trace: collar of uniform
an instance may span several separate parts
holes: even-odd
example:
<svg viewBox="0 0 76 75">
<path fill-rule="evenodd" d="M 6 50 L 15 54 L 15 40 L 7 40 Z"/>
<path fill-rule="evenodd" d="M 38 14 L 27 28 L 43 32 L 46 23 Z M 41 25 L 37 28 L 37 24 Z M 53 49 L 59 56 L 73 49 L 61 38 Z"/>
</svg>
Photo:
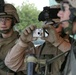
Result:
<svg viewBox="0 0 76 75">
<path fill-rule="evenodd" d="M 19 33 L 15 31 L 14 32 L 11 37 L 7 38 L 0 38 L 0 42 L 2 42 L 0 44 L 7 44 L 12 41 L 18 38 L 19 37 Z"/>
</svg>

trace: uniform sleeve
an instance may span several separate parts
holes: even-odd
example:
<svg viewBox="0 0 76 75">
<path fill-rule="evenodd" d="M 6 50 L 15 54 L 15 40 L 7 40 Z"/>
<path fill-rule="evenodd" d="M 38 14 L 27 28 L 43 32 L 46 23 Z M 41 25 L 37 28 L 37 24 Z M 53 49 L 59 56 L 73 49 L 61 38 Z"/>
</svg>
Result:
<svg viewBox="0 0 76 75">
<path fill-rule="evenodd" d="M 27 48 L 28 47 L 23 47 L 21 46 L 17 43 L 8 53 L 5 59 L 5 61 L 4 61 L 6 66 L 12 70 L 16 72 L 19 71 L 25 70 L 26 68 L 26 64 L 24 63 L 25 55 L 28 53 Z M 32 53 L 32 49 L 30 52 Z M 29 46 L 31 46 L 30 43 Z"/>
<path fill-rule="evenodd" d="M 59 44 L 55 43 L 53 44 L 55 47 L 59 47 L 57 48 L 63 52 L 67 52 L 66 51 L 70 50 L 71 46 L 71 45 L 68 39 L 65 39 L 61 38 L 60 41 L 61 39 L 61 43 Z"/>
<path fill-rule="evenodd" d="M 69 49 L 70 51 L 71 46 L 70 42 L 68 42 L 64 40 L 58 47 L 58 49 L 59 49 L 64 52 L 68 51 Z"/>
</svg>

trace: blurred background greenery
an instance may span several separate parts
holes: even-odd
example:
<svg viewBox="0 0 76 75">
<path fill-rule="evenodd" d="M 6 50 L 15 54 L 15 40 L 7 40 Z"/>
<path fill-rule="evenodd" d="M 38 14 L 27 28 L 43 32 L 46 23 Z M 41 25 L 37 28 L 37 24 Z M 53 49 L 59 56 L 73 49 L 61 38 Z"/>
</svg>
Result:
<svg viewBox="0 0 76 75">
<path fill-rule="evenodd" d="M 15 24 L 15 29 L 20 32 L 26 27 L 28 27 L 26 26 L 33 24 L 31 25 L 35 25 L 39 28 L 41 28 L 42 24 L 43 23 L 38 21 L 38 16 L 41 11 L 37 9 L 38 8 L 34 5 L 36 4 L 30 3 L 29 4 L 28 0 L 26 0 L 26 2 L 23 2 L 21 6 L 18 6 L 16 7 L 19 15 L 20 21 L 20 23 L 16 25 Z M 49 6 L 56 4 L 58 4 L 54 1 L 56 0 L 49 0 Z M 46 6 L 46 5 L 45 4 L 45 6 Z"/>
</svg>

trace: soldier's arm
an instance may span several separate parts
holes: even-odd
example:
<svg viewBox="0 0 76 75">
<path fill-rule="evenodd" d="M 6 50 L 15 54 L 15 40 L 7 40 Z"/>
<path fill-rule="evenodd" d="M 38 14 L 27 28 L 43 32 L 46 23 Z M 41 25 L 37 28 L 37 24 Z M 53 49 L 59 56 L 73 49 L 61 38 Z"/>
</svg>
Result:
<svg viewBox="0 0 76 75">
<path fill-rule="evenodd" d="M 25 56 L 26 55 L 29 53 L 33 53 L 33 46 L 32 43 L 30 43 L 28 44 L 30 48 L 27 47 L 27 45 L 24 47 L 20 46 L 20 44 L 18 42 L 8 53 L 5 59 L 5 65 L 12 70 L 16 72 L 17 71 L 21 71 L 26 69 L 26 66 L 24 62 Z M 31 50 L 28 50 L 26 49 L 30 49 Z M 31 49 L 31 48 L 32 48 L 32 49 Z"/>
<path fill-rule="evenodd" d="M 57 47 L 64 52 L 70 50 L 71 46 L 70 42 L 68 42 L 64 40 L 64 42 Z"/>
<path fill-rule="evenodd" d="M 60 43 L 56 44 L 58 43 L 54 43 L 52 44 L 56 47 L 58 47 L 58 49 L 59 49 L 63 52 L 65 52 L 69 50 L 70 50 L 71 46 L 71 45 L 68 39 L 66 40 L 61 37 L 62 38 L 58 40 L 60 40 Z"/>
<path fill-rule="evenodd" d="M 32 52 L 34 47 L 34 46 L 31 41 L 32 41 L 33 36 L 32 38 L 32 32 L 35 28 L 36 27 L 32 25 L 28 27 L 23 31 L 23 32 L 20 37 L 17 43 L 8 53 L 5 59 L 5 65 L 9 68 L 14 71 L 19 71 L 24 69 L 25 71 L 25 66 L 24 62 L 25 56 L 27 53 L 34 53 Z M 27 50 L 28 50 L 28 51 L 27 52 Z"/>
<path fill-rule="evenodd" d="M 64 52 L 69 50 L 71 46 L 70 42 L 65 40 L 65 39 L 61 37 L 53 26 L 49 25 L 44 25 L 43 28 L 47 30 L 49 35 L 47 37 L 43 37 L 44 39 L 52 44 L 56 47 L 57 47 L 62 51 Z M 68 39 L 67 37 L 66 39 Z"/>
</svg>

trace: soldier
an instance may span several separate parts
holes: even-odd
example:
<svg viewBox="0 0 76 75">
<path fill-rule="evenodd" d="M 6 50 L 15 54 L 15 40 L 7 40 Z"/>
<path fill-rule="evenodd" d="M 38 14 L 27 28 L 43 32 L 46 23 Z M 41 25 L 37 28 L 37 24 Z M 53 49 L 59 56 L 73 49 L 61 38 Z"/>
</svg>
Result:
<svg viewBox="0 0 76 75">
<path fill-rule="evenodd" d="M 36 27 L 32 25 L 30 26 L 25 28 L 25 29 L 21 35 L 19 39 L 17 44 L 16 45 L 12 47 L 11 51 L 9 51 L 5 59 L 5 62 L 6 66 L 7 66 L 12 70 L 16 72 L 19 71 L 25 70 L 24 55 L 26 54 L 27 50 L 24 49 L 29 49 L 29 53 L 31 50 L 31 49 L 35 49 L 32 47 L 34 46 L 28 47 L 31 45 L 29 45 L 31 42 L 33 38 L 32 34 L 33 34 L 34 29 L 36 29 Z M 44 25 L 43 28 L 47 29 L 49 33 L 49 36 L 47 37 L 43 37 L 44 40 L 45 38 L 46 43 L 45 41 L 45 45 L 42 51 L 41 57 L 39 58 L 46 58 L 47 57 L 52 58 L 61 53 L 62 53 L 62 50 L 64 52 L 70 49 L 70 44 L 67 38 L 64 37 L 66 36 L 62 37 L 58 34 L 61 34 L 62 28 L 62 27 L 60 24 L 59 27 L 55 29 L 54 27 L 48 24 L 46 25 Z M 49 71 L 51 75 L 56 75 L 59 70 L 60 67 L 62 62 L 63 62 L 62 58 L 64 57 L 62 57 L 58 59 L 53 63 L 52 64 L 49 68 L 50 71 Z M 40 51 L 41 47 L 40 45 L 39 47 L 35 48 L 36 50 L 36 54 L 39 54 L 39 49 Z M 58 17 L 57 19 L 59 20 Z M 68 47 L 65 47 L 66 46 Z"/>
<path fill-rule="evenodd" d="M 0 13 L 0 75 L 16 75 L 14 74 L 21 75 L 25 75 L 21 72 L 16 73 L 12 71 L 8 68 L 7 67 L 4 63 L 5 58 L 9 50 L 10 51 L 11 50 L 12 52 L 12 48 L 16 43 L 16 42 L 19 37 L 19 33 L 16 31 L 14 31 L 13 26 L 17 23 L 19 23 L 19 16 L 18 16 L 16 8 L 11 4 L 5 4 L 4 7 L 4 12 Z M 26 46 L 28 45 L 24 45 L 22 46 L 22 44 L 23 43 L 18 42 L 20 43 L 16 45 L 18 46 L 19 45 L 23 47 L 21 47 L 20 50 L 22 51 L 26 50 Z M 17 62 L 16 64 L 18 64 Z"/>
<path fill-rule="evenodd" d="M 76 63 L 76 43 L 74 38 L 74 35 L 76 34 L 76 0 L 61 0 L 61 10 L 58 12 L 58 15 L 60 17 L 60 21 L 61 21 L 63 27 L 66 34 L 73 35 L 73 39 L 71 40 L 71 44 L 72 44 L 71 48 L 68 54 L 68 53 L 66 58 L 61 68 L 61 71 L 63 73 L 63 75 L 75 75 L 76 72 L 75 72 L 75 69 L 76 69 L 76 64 L 75 63 Z M 65 67 L 63 67 L 64 65 Z M 62 67 L 63 67 L 63 68 Z"/>
<path fill-rule="evenodd" d="M 76 10 L 75 3 L 76 5 L 75 1 L 76 2 L 75 0 L 71 1 L 73 0 L 63 0 L 61 4 L 61 9 L 58 13 L 58 15 L 60 18 L 60 22 L 62 22 L 62 27 L 63 25 L 64 31 L 68 34 L 72 34 L 73 33 L 72 30 L 72 26 L 73 20 L 74 20 L 76 15 L 75 14 Z M 74 31 L 74 30 L 73 29 L 73 31 Z"/>
</svg>

